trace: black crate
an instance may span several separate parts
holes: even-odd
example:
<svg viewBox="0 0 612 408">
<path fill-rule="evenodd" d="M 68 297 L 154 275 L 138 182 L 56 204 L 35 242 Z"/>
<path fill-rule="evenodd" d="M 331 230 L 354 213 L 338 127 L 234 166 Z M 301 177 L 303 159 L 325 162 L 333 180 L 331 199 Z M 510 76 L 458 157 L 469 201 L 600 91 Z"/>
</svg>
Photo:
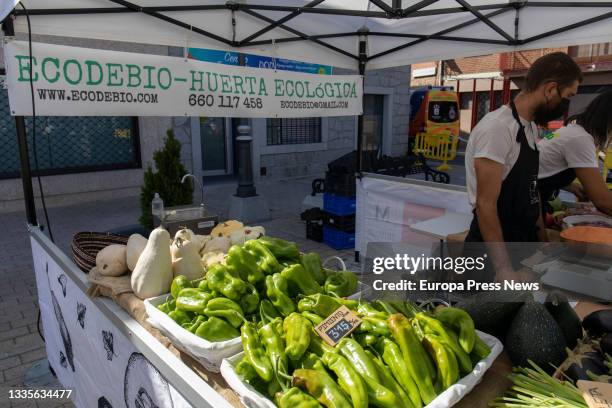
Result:
<svg viewBox="0 0 612 408">
<path fill-rule="evenodd" d="M 354 173 L 340 173 L 329 171 L 326 174 L 324 186 L 325 192 L 331 194 L 352 197 L 356 196 L 356 178 Z"/>
<path fill-rule="evenodd" d="M 332 227 L 336 229 L 344 232 L 353 233 L 355 230 L 355 214 L 349 215 L 338 215 L 328 212 L 324 212 L 324 216 L 323 220 L 324 224 Z"/>
<path fill-rule="evenodd" d="M 306 238 L 318 242 L 323 242 L 323 225 L 322 221 L 306 221 Z"/>
</svg>

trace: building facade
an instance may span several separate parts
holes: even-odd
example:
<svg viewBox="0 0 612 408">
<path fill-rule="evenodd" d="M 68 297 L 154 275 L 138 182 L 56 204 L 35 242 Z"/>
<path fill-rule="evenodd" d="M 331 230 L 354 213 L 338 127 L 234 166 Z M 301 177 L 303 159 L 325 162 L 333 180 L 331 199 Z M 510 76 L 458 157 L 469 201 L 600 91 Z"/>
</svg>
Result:
<svg viewBox="0 0 612 408">
<path fill-rule="evenodd" d="M 47 205 L 52 206 L 124 196 L 139 195 L 144 169 L 151 165 L 154 151 L 162 147 L 167 130 L 171 128 L 182 145 L 182 161 L 188 171 L 202 178 L 205 186 L 209 177 L 225 176 L 230 183 L 238 168 L 235 141 L 238 124 L 250 124 L 253 138 L 252 152 L 253 172 L 257 182 L 272 182 L 282 179 L 301 177 L 323 177 L 328 162 L 356 149 L 356 117 L 341 117 L 286 119 L 241 119 L 202 117 L 36 117 L 36 161 L 33 154 L 32 123 L 27 119 L 31 166 L 41 174 Z M 364 115 L 364 148 L 377 150 L 384 154 L 397 155 L 406 153 L 408 144 L 407 133 L 409 116 L 410 66 L 368 72 L 365 78 Z M 3 87 L 0 91 L 0 142 L 4 148 L 0 152 L 0 212 L 21 210 L 23 197 L 19 169 L 19 160 L 14 122 L 9 112 L 7 92 Z M 34 36 L 34 41 L 111 50 L 177 56 L 184 50 L 170 47 L 69 38 Z M 347 70 L 335 69 L 333 74 L 352 74 Z M 0 53 L 0 81 L 4 64 Z M 35 182 L 35 197 L 41 196 Z"/>
<path fill-rule="evenodd" d="M 525 74 L 533 62 L 542 55 L 558 51 L 565 52 L 574 58 L 583 70 L 584 80 L 579 88 L 578 93 L 572 100 L 568 114 L 581 111 L 597 93 L 612 88 L 612 43 L 604 43 L 557 48 L 551 48 L 486 55 L 442 61 L 429 62 L 413 65 L 411 86 L 452 86 L 459 93 L 462 137 L 467 137 L 474 126 L 485 114 L 508 102 L 510 98 L 520 90 Z"/>
</svg>

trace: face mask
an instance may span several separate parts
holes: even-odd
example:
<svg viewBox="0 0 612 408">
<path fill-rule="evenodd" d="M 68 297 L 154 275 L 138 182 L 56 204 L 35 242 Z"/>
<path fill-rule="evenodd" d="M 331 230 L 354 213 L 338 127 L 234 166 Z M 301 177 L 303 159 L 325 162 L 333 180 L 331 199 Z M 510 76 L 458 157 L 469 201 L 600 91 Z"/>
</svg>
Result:
<svg viewBox="0 0 612 408">
<path fill-rule="evenodd" d="M 560 102 L 554 107 L 549 107 L 547 102 L 537 107 L 534 113 L 534 121 L 537 125 L 544 126 L 550 121 L 554 120 L 562 116 L 568 109 L 571 101 L 567 98 L 561 97 L 561 102 Z M 558 87 L 556 92 L 561 96 Z"/>
</svg>

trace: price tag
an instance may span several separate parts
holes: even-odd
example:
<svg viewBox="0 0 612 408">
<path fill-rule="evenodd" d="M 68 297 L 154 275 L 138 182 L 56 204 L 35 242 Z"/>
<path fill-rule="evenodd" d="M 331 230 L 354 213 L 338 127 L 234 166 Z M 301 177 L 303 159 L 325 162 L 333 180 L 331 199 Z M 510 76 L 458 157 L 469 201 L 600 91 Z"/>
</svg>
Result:
<svg viewBox="0 0 612 408">
<path fill-rule="evenodd" d="M 344 305 L 340 307 L 318 325 L 315 328 L 316 331 L 323 340 L 332 346 L 334 346 L 344 337 L 351 333 L 361 323 L 361 319 L 345 306 Z"/>
<path fill-rule="evenodd" d="M 585 401 L 590 408 L 612 408 L 612 384 L 598 382 L 579 380 L 577 383 L 578 388 L 582 391 Z"/>
</svg>

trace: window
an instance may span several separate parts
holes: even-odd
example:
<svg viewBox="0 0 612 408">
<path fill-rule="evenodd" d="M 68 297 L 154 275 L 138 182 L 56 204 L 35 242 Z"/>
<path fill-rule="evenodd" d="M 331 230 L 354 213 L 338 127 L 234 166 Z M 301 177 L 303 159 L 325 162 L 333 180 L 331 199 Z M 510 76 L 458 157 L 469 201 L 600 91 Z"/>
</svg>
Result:
<svg viewBox="0 0 612 408">
<path fill-rule="evenodd" d="M 433 122 L 440 123 L 447 123 L 454 122 L 458 119 L 457 108 L 457 103 L 448 101 L 433 101 L 429 103 L 428 111 L 429 115 L 429 120 Z"/>
<path fill-rule="evenodd" d="M 463 110 L 471 110 L 472 106 L 472 101 L 473 97 L 472 92 L 461 92 L 460 95 L 460 109 Z"/>
<path fill-rule="evenodd" d="M 480 91 L 476 93 L 477 101 L 476 123 L 480 121 L 489 111 L 490 105 L 490 95 L 489 91 Z"/>
<path fill-rule="evenodd" d="M 36 117 L 36 149 L 40 174 L 45 175 L 119 169 L 140 167 L 140 157 L 137 119 L 129 117 L 44 117 Z M 10 114 L 7 91 L 0 91 L 0 146 L 0 178 L 19 178 L 20 165 L 16 132 L 14 119 Z M 32 124 L 31 118 L 26 118 L 26 122 L 31 168 L 36 169 L 33 155 Z"/>
<path fill-rule="evenodd" d="M 300 144 L 321 143 L 321 118 L 318 117 L 314 118 L 276 118 L 267 120 L 267 145 L 281 145 Z"/>
</svg>

